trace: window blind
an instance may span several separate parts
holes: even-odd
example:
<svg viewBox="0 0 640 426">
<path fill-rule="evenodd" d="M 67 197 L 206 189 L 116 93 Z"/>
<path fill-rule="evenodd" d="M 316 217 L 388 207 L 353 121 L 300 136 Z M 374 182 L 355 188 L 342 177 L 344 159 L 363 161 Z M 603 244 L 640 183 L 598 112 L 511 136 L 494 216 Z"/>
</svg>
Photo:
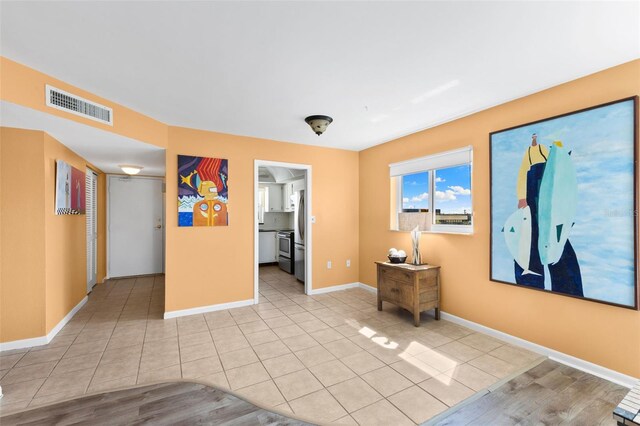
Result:
<svg viewBox="0 0 640 426">
<path fill-rule="evenodd" d="M 405 175 L 429 170 L 445 168 L 465 164 L 472 163 L 473 149 L 472 145 L 467 147 L 413 159 L 401 162 L 393 163 L 389 165 L 390 173 L 390 177 Z"/>
</svg>

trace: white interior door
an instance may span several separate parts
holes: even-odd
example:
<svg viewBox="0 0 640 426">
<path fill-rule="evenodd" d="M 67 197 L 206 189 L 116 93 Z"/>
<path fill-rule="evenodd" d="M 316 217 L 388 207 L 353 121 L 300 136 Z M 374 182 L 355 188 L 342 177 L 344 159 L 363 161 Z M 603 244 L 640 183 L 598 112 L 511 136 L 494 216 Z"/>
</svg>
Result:
<svg viewBox="0 0 640 426">
<path fill-rule="evenodd" d="M 91 291 L 97 280 L 97 174 L 92 170 L 87 168 L 86 173 L 86 207 L 87 261 L 87 294 Z"/>
<path fill-rule="evenodd" d="M 163 272 L 163 244 L 164 236 L 163 223 L 163 180 L 159 178 L 112 176 L 108 176 L 108 259 L 109 277 L 118 277 L 151 274 Z"/>
</svg>

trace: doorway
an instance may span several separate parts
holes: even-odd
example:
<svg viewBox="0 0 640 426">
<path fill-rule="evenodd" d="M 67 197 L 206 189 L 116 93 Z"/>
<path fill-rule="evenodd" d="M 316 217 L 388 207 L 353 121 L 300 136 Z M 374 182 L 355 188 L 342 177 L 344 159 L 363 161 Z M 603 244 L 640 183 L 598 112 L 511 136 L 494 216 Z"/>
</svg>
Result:
<svg viewBox="0 0 640 426">
<path fill-rule="evenodd" d="M 312 167 L 309 165 L 261 160 L 255 160 L 254 167 L 254 303 L 259 303 L 261 274 L 266 275 L 269 281 L 289 286 L 301 286 L 303 294 L 311 294 L 312 290 L 312 207 Z M 265 256 L 265 247 L 273 247 L 273 254 Z M 272 265 L 260 267 L 266 263 Z"/>
<path fill-rule="evenodd" d="M 97 183 L 98 175 L 92 169 L 86 168 L 86 219 L 87 263 L 87 294 L 91 292 L 97 281 Z"/>
<path fill-rule="evenodd" d="M 138 177 L 115 175 L 109 175 L 107 179 L 108 207 L 107 218 L 108 274 L 109 278 L 157 274 L 164 272 L 164 194 L 164 178 Z"/>
</svg>

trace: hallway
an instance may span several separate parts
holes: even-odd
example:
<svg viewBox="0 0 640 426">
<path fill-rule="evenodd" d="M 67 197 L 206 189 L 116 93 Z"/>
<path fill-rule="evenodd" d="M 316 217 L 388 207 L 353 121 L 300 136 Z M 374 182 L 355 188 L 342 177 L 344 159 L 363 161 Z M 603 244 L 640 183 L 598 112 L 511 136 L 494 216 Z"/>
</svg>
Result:
<svg viewBox="0 0 640 426">
<path fill-rule="evenodd" d="M 436 321 L 424 313 L 421 328 L 412 327 L 411 314 L 384 303 L 384 312 L 377 312 L 374 293 L 358 288 L 311 296 L 304 295 L 302 285 L 275 266 L 260 269 L 260 305 L 163 320 L 164 287 L 163 276 L 113 280 L 94 288 L 87 303 L 49 345 L 0 355 L 0 379 L 5 395 L 0 401 L 2 415 L 22 409 L 100 391 L 173 379 L 195 379 L 227 389 L 262 405 L 325 422 L 373 424 L 374 420 L 397 424 L 416 424 L 426 420 L 472 395 L 537 363 L 542 357 L 446 321 Z"/>
</svg>

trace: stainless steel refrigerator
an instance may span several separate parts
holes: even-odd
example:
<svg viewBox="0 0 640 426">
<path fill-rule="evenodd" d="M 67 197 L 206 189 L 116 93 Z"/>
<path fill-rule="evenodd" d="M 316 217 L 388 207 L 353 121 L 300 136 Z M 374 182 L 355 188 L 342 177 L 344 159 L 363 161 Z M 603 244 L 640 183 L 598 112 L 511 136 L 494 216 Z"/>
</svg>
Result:
<svg viewBox="0 0 640 426">
<path fill-rule="evenodd" d="M 294 234 L 295 241 L 294 258 L 294 270 L 297 280 L 304 282 L 305 280 L 305 227 L 306 223 L 305 200 L 305 191 L 302 190 L 296 193 L 296 202 L 294 214 L 295 229 Z"/>
</svg>

